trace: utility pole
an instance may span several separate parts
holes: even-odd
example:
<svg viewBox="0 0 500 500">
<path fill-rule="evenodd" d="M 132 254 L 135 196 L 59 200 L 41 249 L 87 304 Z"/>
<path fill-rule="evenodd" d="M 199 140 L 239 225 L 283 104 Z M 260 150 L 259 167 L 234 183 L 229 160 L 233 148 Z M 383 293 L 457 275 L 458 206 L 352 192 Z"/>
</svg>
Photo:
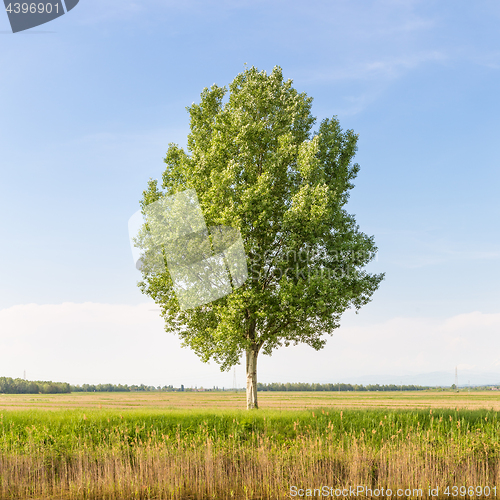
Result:
<svg viewBox="0 0 500 500">
<path fill-rule="evenodd" d="M 456 365 L 455 372 L 455 386 L 457 393 L 458 391 L 458 368 Z"/>
<path fill-rule="evenodd" d="M 234 367 L 233 372 L 233 388 L 235 392 L 237 392 L 237 388 L 236 371 L 236 367 Z"/>
</svg>

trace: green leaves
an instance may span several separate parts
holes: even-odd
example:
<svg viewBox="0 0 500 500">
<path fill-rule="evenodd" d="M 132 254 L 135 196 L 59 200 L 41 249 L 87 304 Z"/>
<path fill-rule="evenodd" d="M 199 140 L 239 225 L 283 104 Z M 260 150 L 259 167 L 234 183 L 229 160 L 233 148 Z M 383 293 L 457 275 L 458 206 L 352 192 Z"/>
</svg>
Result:
<svg viewBox="0 0 500 500">
<path fill-rule="evenodd" d="M 364 268 L 373 258 L 377 250 L 373 239 L 360 231 L 354 219 L 344 208 L 360 167 L 353 160 L 357 147 L 357 136 L 351 129 L 343 132 L 336 118 L 322 120 L 317 134 L 310 131 L 316 120 L 311 114 L 312 98 L 292 88 L 292 80 L 284 80 L 281 68 L 275 67 L 270 75 L 253 67 L 239 74 L 227 88 L 215 85 L 202 91 L 199 103 L 187 108 L 191 118 L 187 152 L 175 144 L 169 144 L 162 181 L 163 192 L 158 189 L 156 181 L 150 180 L 141 203 L 143 208 L 162 197 L 195 188 L 207 226 L 225 225 L 240 229 L 248 259 L 249 277 L 245 284 L 226 297 L 193 309 L 180 312 L 167 269 L 161 276 L 145 272 L 140 287 L 161 306 L 166 331 L 178 333 L 184 344 L 194 350 L 203 361 L 214 360 L 225 370 L 237 363 L 242 353 L 249 348 L 261 349 L 268 354 L 281 345 L 304 342 L 316 349 L 323 347 L 326 335 L 339 327 L 342 313 L 351 307 L 358 308 L 370 301 L 384 276 L 367 273 Z"/>
</svg>

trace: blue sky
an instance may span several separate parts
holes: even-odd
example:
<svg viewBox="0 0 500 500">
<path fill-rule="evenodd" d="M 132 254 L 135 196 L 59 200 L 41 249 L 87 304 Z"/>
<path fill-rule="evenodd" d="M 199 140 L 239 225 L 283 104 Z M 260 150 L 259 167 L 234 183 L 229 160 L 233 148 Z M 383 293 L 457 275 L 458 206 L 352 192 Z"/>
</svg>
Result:
<svg viewBox="0 0 500 500">
<path fill-rule="evenodd" d="M 373 301 L 357 315 L 349 313 L 322 352 L 299 346 L 259 359 L 260 381 L 335 381 L 363 375 L 376 382 L 383 377 L 459 369 L 500 373 L 500 310 L 499 163 L 500 3 L 493 1 L 440 0 L 436 1 L 170 1 L 82 0 L 74 10 L 52 22 L 23 33 L 10 34 L 7 14 L 0 15 L 0 223 L 3 232 L 0 250 L 0 375 L 21 376 L 26 369 L 29 378 L 103 382 L 232 386 L 232 373 L 220 374 L 216 365 L 204 365 L 175 338 L 168 338 L 150 300 L 140 294 L 128 241 L 127 220 L 135 211 L 149 177 L 160 178 L 169 141 L 185 145 L 189 124 L 185 107 L 198 100 L 201 89 L 214 83 L 226 85 L 248 64 L 269 72 L 278 64 L 297 89 L 314 97 L 313 112 L 319 121 L 337 114 L 343 128 L 360 133 L 357 161 L 361 168 L 349 205 L 363 231 L 374 236 L 380 251 L 370 270 L 387 274 Z M 238 378 L 243 385 L 243 368 L 238 366 Z"/>
</svg>

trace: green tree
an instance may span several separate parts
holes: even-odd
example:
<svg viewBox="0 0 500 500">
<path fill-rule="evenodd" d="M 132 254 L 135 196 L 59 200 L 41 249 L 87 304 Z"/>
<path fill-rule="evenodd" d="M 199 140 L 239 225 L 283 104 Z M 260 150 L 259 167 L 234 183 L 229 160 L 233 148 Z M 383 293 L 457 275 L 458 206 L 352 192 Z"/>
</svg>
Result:
<svg viewBox="0 0 500 500">
<path fill-rule="evenodd" d="M 144 268 L 139 288 L 160 306 L 166 331 L 178 334 L 184 347 L 189 347 L 205 362 L 215 360 L 226 371 L 239 362 L 242 354 L 246 353 L 247 393 L 247 408 L 257 408 L 257 358 L 260 351 L 268 355 L 281 346 L 305 343 L 319 351 L 326 343 L 324 336 L 339 327 L 341 315 L 352 306 L 357 310 L 370 301 L 384 274 L 369 274 L 363 269 L 374 257 L 377 250 L 373 239 L 360 231 L 353 216 L 344 209 L 360 166 L 352 163 L 357 147 L 357 136 L 351 129 L 343 132 L 336 118 L 322 120 L 317 133 L 311 133 L 315 120 L 311 113 L 312 98 L 294 89 L 291 80 L 284 80 L 281 68 L 275 67 L 270 74 L 252 67 L 239 74 L 227 88 L 215 85 L 202 91 L 200 103 L 187 108 L 190 115 L 190 129 L 186 151 L 172 142 L 167 150 L 161 188 L 151 179 L 140 203 L 144 214 L 149 204 L 187 189 L 195 189 L 208 226 L 226 225 L 240 230 L 248 260 L 248 280 L 226 297 L 191 309 L 180 310 L 168 270 L 156 273 Z"/>
</svg>

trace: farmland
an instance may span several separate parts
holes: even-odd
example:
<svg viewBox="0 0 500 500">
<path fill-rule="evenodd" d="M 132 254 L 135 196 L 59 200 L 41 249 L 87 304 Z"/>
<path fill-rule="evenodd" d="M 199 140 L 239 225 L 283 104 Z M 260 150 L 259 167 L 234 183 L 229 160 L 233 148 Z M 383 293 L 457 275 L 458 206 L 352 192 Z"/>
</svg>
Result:
<svg viewBox="0 0 500 500">
<path fill-rule="evenodd" d="M 400 409 L 452 408 L 469 409 L 491 409 L 500 412 L 500 392 L 490 391 L 472 392 L 432 391 L 395 392 L 259 392 L 259 404 L 261 409 L 290 410 L 298 410 L 325 407 L 341 409 L 353 408 Z M 0 409 L 23 410 L 35 409 L 46 410 L 90 408 L 99 409 L 171 409 L 246 409 L 245 393 L 242 391 L 208 392 L 129 392 L 107 393 L 83 393 L 40 395 L 12 395 L 0 394 Z"/>
<path fill-rule="evenodd" d="M 439 498 L 453 498 L 444 493 L 454 486 L 471 487 L 454 498 L 493 498 L 500 492 L 500 441 L 499 396 L 493 392 L 453 392 L 421 391 L 412 393 L 258 393 L 262 409 L 246 412 L 244 393 L 224 392 L 150 393 L 92 393 L 44 395 L 0 395 L 0 499 L 181 499 L 284 498 L 294 492 L 326 486 L 332 497 L 338 497 L 341 489 L 360 486 L 393 491 L 392 498 L 428 498 L 430 488 L 439 489 Z M 361 493 L 357 498 L 371 498 Z"/>
</svg>

